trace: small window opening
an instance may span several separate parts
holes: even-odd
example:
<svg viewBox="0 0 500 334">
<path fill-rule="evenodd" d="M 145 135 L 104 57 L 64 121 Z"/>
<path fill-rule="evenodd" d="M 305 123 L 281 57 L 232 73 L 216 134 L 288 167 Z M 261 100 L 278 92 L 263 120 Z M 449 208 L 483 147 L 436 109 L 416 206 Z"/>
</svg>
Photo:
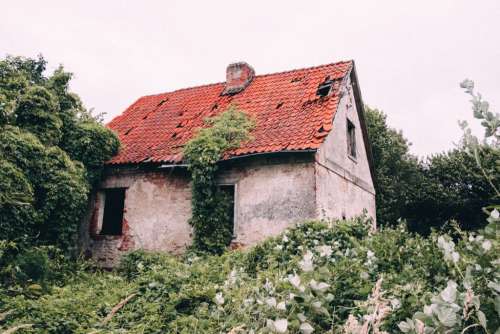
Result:
<svg viewBox="0 0 500 334">
<path fill-rule="evenodd" d="M 126 188 L 114 188 L 112 189 L 106 189 L 104 193 L 105 193 L 105 199 L 103 219 L 102 228 L 100 234 L 103 235 L 122 235 L 122 227 L 124 207 L 125 194 Z"/>
<path fill-rule="evenodd" d="M 319 85 L 318 88 L 318 89 L 316 94 L 321 97 L 323 97 L 329 95 L 331 91 L 333 84 L 333 80 L 332 80 L 328 77 L 326 77 L 324 82 Z"/>
<path fill-rule="evenodd" d="M 347 120 L 347 148 L 349 156 L 356 158 L 356 144 L 355 127 L 353 123 L 349 120 Z"/>
<path fill-rule="evenodd" d="M 227 200 L 229 205 L 228 206 L 228 212 L 227 212 L 229 219 L 228 223 L 231 224 L 227 227 L 232 231 L 233 231 L 233 236 L 235 236 L 234 224 L 234 220 L 235 194 L 235 186 L 234 184 L 232 185 L 220 185 L 219 188 L 225 196 L 225 200 Z"/>
</svg>

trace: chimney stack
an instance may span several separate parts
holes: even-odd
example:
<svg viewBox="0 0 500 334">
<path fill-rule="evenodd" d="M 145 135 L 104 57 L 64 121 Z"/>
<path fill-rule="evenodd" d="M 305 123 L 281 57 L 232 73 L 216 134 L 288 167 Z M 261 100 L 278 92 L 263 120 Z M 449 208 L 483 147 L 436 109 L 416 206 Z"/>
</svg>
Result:
<svg viewBox="0 0 500 334">
<path fill-rule="evenodd" d="M 250 84 L 253 79 L 255 75 L 255 71 L 250 65 L 245 62 L 239 62 L 237 63 L 233 63 L 229 65 L 226 70 L 226 83 L 224 91 L 223 90 L 222 95 L 230 95 L 238 93 L 242 91 Z"/>
</svg>

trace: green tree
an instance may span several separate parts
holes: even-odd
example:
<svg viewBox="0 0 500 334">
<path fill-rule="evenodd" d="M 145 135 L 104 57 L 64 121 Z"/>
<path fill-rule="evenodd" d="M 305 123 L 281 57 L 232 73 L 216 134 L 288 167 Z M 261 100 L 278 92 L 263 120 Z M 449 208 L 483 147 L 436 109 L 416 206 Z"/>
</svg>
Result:
<svg viewBox="0 0 500 334">
<path fill-rule="evenodd" d="M 409 143 L 402 133 L 395 130 L 389 127 L 386 122 L 386 115 L 380 110 L 368 107 L 365 107 L 367 128 L 372 150 L 375 175 L 377 220 L 379 225 L 395 225 L 398 219 L 407 217 L 410 215 L 409 211 L 421 191 L 421 186 L 423 177 L 420 165 L 417 158 L 409 153 Z"/>
<path fill-rule="evenodd" d="M 119 142 L 115 134 L 98 122 L 84 107 L 77 95 L 69 91 L 69 85 L 72 75 L 59 66 L 52 75 L 46 76 L 46 61 L 40 56 L 36 59 L 9 56 L 0 61 L 0 167 L 0 237 L 5 240 L 35 244 L 55 244 L 66 250 L 74 249 L 79 223 L 87 204 L 87 197 L 90 187 L 98 181 L 104 162 L 113 156 L 119 148 Z"/>
</svg>

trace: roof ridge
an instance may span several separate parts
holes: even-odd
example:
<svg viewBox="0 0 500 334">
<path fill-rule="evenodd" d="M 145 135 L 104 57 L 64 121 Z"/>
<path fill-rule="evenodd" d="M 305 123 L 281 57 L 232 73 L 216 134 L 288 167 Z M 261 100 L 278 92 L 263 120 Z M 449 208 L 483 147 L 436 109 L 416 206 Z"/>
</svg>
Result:
<svg viewBox="0 0 500 334">
<path fill-rule="evenodd" d="M 319 65 L 299 68 L 288 70 L 277 72 L 268 73 L 255 75 L 254 79 L 260 77 L 265 77 L 275 75 L 280 75 L 293 72 L 307 70 L 311 70 L 331 66 L 337 65 L 345 63 L 353 63 L 353 59 L 349 60 L 345 60 Z M 181 88 L 170 91 L 155 94 L 143 95 L 139 99 L 150 97 L 157 97 L 163 95 L 172 94 L 178 92 L 187 90 L 198 89 L 223 84 L 226 82 L 224 81 L 214 83 L 204 84 Z"/>
</svg>

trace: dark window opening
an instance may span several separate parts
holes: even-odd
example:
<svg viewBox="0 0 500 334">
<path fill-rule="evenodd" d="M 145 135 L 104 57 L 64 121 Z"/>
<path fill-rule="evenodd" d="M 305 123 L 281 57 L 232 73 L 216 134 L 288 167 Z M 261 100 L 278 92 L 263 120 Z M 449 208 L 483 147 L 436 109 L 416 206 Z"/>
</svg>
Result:
<svg viewBox="0 0 500 334">
<path fill-rule="evenodd" d="M 222 192 L 225 198 L 224 200 L 227 201 L 228 205 L 228 209 L 227 214 L 229 219 L 228 220 L 228 224 L 229 224 L 228 228 L 232 231 L 234 236 L 234 218 L 235 196 L 235 185 L 220 185 L 219 188 Z"/>
<path fill-rule="evenodd" d="M 125 194 L 126 188 L 114 188 L 112 189 L 106 189 L 104 193 L 105 193 L 105 201 L 103 219 L 102 228 L 100 234 L 103 235 L 122 235 L 122 227 L 124 207 Z"/>
<path fill-rule="evenodd" d="M 348 153 L 351 157 L 356 158 L 356 144 L 355 127 L 353 123 L 349 120 L 347 120 L 347 147 Z"/>
<path fill-rule="evenodd" d="M 318 89 L 316 94 L 321 97 L 325 97 L 325 96 L 329 95 L 332 89 L 333 84 L 333 80 L 332 80 L 328 77 L 327 77 L 324 82 L 319 85 L 318 88 Z"/>
</svg>

